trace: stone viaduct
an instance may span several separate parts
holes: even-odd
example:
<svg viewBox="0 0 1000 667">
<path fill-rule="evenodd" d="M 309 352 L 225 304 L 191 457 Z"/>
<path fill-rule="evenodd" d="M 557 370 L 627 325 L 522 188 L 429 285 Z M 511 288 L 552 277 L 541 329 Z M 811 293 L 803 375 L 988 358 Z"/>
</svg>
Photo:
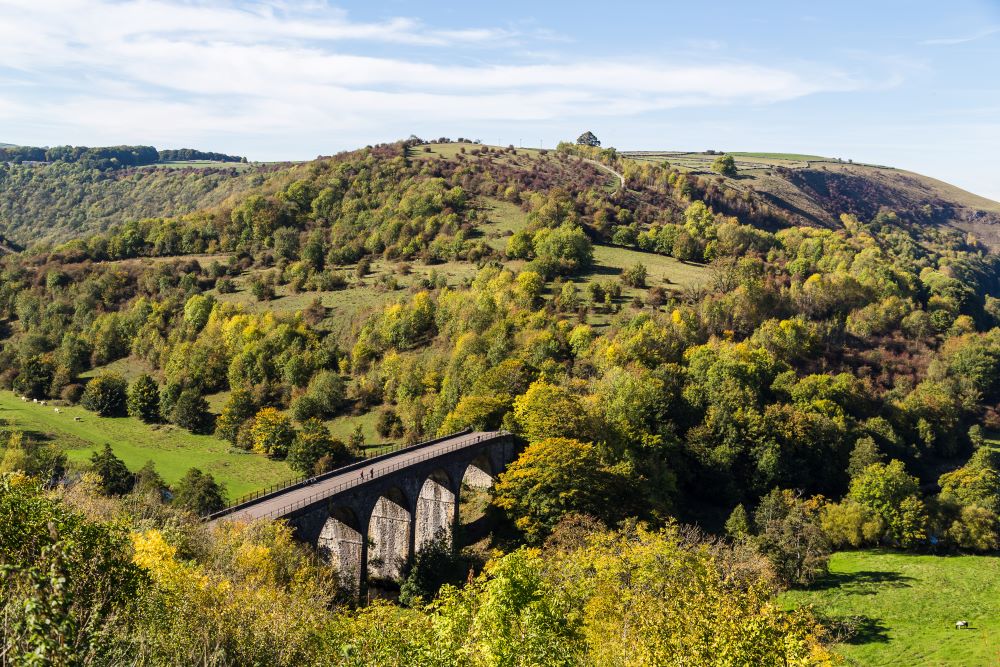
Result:
<svg viewBox="0 0 1000 667">
<path fill-rule="evenodd" d="M 426 544 L 441 533 L 450 542 L 459 523 L 459 502 L 463 487 L 489 487 L 516 455 L 514 439 L 508 432 L 465 432 L 422 443 L 349 465 L 226 509 L 211 516 L 210 524 L 225 520 L 286 519 L 293 528 L 298 539 L 311 544 L 338 569 L 344 585 L 357 591 L 364 591 L 369 577 L 398 580 L 402 577 L 413 556 Z"/>
</svg>

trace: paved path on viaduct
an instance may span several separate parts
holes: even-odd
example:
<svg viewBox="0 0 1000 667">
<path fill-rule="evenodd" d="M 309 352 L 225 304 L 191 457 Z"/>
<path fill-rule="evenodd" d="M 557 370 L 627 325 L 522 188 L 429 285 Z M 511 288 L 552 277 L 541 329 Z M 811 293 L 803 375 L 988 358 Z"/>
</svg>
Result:
<svg viewBox="0 0 1000 667">
<path fill-rule="evenodd" d="M 462 487 L 488 487 L 515 457 L 513 438 L 505 431 L 465 433 L 423 443 L 341 468 L 213 515 L 209 524 L 232 520 L 285 519 L 293 527 L 298 538 L 313 545 L 336 566 L 346 587 L 361 591 L 370 577 L 400 580 L 413 556 L 424 545 L 440 535 L 450 542 L 459 523 L 459 507 Z"/>
</svg>

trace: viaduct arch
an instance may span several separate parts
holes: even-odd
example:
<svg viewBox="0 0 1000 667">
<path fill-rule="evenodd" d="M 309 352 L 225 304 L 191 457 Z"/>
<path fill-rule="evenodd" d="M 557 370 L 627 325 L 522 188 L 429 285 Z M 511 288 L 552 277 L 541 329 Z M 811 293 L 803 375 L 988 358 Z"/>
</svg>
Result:
<svg viewBox="0 0 1000 667">
<path fill-rule="evenodd" d="M 211 522 L 268 518 L 288 520 L 298 539 L 315 546 L 322 556 L 336 566 L 345 587 L 360 592 L 366 587 L 369 579 L 400 580 L 415 553 L 440 534 L 451 543 L 460 521 L 459 512 L 462 486 L 487 488 L 516 456 L 514 440 L 509 433 L 500 432 L 468 432 L 434 440 L 342 468 L 221 512 L 210 518 Z"/>
</svg>

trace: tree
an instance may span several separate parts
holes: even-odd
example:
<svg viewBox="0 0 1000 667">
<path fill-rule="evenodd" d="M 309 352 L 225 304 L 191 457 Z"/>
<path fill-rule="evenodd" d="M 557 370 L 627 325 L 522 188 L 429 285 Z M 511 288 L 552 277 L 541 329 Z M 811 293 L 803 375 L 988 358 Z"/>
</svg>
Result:
<svg viewBox="0 0 1000 667">
<path fill-rule="evenodd" d="M 315 402 L 320 412 L 317 416 L 326 417 L 333 417 L 343 405 L 346 399 L 346 384 L 340 374 L 329 370 L 321 370 L 312 377 L 308 384 L 307 393 Z"/>
<path fill-rule="evenodd" d="M 405 605 L 414 607 L 430 601 L 434 598 L 441 587 L 445 584 L 460 585 L 462 572 L 460 568 L 461 562 L 446 535 L 442 532 L 423 545 L 416 555 L 400 590 L 399 602 Z"/>
<path fill-rule="evenodd" d="M 592 147 L 600 147 L 601 143 L 595 135 L 590 131 L 586 131 L 578 137 L 577 142 L 576 140 L 577 145 L 582 145 Z"/>
<path fill-rule="evenodd" d="M 126 406 L 127 384 L 124 378 L 116 374 L 104 374 L 94 378 L 87 383 L 81 402 L 83 407 L 94 412 L 103 417 L 122 416 L 126 413 Z"/>
<path fill-rule="evenodd" d="M 197 468 L 191 468 L 177 484 L 174 489 L 173 503 L 179 507 L 192 511 L 200 516 L 204 516 L 225 508 L 226 504 L 224 487 L 215 481 L 214 477 L 208 473 L 204 473 Z"/>
<path fill-rule="evenodd" d="M 621 273 L 621 281 L 626 285 L 636 288 L 644 288 L 646 285 L 646 281 L 648 273 L 646 266 L 641 263 L 638 263 L 626 269 Z"/>
<path fill-rule="evenodd" d="M 564 222 L 555 229 L 549 228 L 540 229 L 534 234 L 532 242 L 536 258 L 535 263 L 546 276 L 563 275 L 570 275 L 590 267 L 593 262 L 593 249 L 591 240 L 580 226 L 570 222 Z"/>
<path fill-rule="evenodd" d="M 634 483 L 628 468 L 621 465 L 609 467 L 593 444 L 567 438 L 545 438 L 529 445 L 499 478 L 494 490 L 494 503 L 506 511 L 531 542 L 540 542 L 564 516 L 571 513 L 589 514 L 610 523 L 629 513 L 630 486 Z"/>
<path fill-rule="evenodd" d="M 146 464 L 135 473 L 134 480 L 133 492 L 140 495 L 155 495 L 156 498 L 162 500 L 164 491 L 168 486 L 156 470 L 154 462 L 150 459 Z"/>
<path fill-rule="evenodd" d="M 287 454 L 290 447 L 295 437 L 295 431 L 289 418 L 273 407 L 266 407 L 257 412 L 250 430 L 250 437 L 253 450 L 272 458 L 284 458 Z"/>
<path fill-rule="evenodd" d="M 123 462 L 113 452 L 109 444 L 105 444 L 104 448 L 99 452 L 94 452 L 90 459 L 90 470 L 99 477 L 101 491 L 106 495 L 123 495 L 132 490 L 135 480 L 134 476 Z"/>
<path fill-rule="evenodd" d="M 257 410 L 257 406 L 249 389 L 238 387 L 233 390 L 216 421 L 216 435 L 235 444 L 240 427 L 253 417 Z"/>
<path fill-rule="evenodd" d="M 346 445 L 341 441 L 332 437 L 328 428 L 318 419 L 313 418 L 306 421 L 300 431 L 296 434 L 288 452 L 287 462 L 297 471 L 303 475 L 309 476 L 326 472 L 346 463 L 350 460 L 350 453 Z M 322 466 L 318 465 L 322 460 Z"/>
<path fill-rule="evenodd" d="M 715 172 L 727 177 L 734 177 L 738 174 L 734 158 L 730 155 L 726 154 L 717 158 L 713 162 L 711 168 Z"/>
<path fill-rule="evenodd" d="M 210 433 L 212 429 L 211 418 L 207 401 L 196 388 L 189 388 L 182 391 L 175 405 L 171 416 L 174 423 L 194 433 Z"/>
<path fill-rule="evenodd" d="M 847 471 L 849 477 L 853 479 L 869 466 L 882 461 L 884 457 L 879 450 L 877 445 L 872 437 L 865 436 L 858 439 L 850 455 L 849 463 Z"/>
<path fill-rule="evenodd" d="M 751 532 L 749 519 L 743 504 L 738 504 L 731 513 L 725 524 L 725 531 L 728 536 L 735 540 L 741 539 L 749 536 Z"/>
<path fill-rule="evenodd" d="M 997 456 L 991 449 L 979 448 L 965 465 L 940 476 L 938 483 L 941 488 L 940 500 L 963 507 L 976 506 L 995 512 L 1000 512 L 1000 466 L 998 466 Z"/>
<path fill-rule="evenodd" d="M 30 398 L 45 398 L 52 384 L 54 369 L 51 362 L 38 356 L 33 356 L 23 363 L 13 385 L 15 391 Z"/>
<path fill-rule="evenodd" d="M 892 460 L 888 464 L 878 463 L 870 465 L 851 480 L 848 495 L 850 499 L 867 506 L 880 515 L 885 522 L 889 538 L 904 547 L 913 546 L 926 538 L 927 514 L 923 502 L 917 495 L 919 488 L 918 479 L 906 473 L 904 464 L 898 460 Z"/>
<path fill-rule="evenodd" d="M 155 423 L 161 419 L 159 401 L 159 388 L 154 379 L 149 374 L 141 374 L 128 389 L 127 404 L 128 414 L 147 423 Z"/>
<path fill-rule="evenodd" d="M 387 407 L 380 410 L 376 419 L 376 431 L 381 438 L 398 437 L 402 435 L 403 425 L 401 420 L 395 411 Z"/>
<path fill-rule="evenodd" d="M 578 398 L 564 388 L 540 380 L 533 383 L 524 394 L 515 399 L 513 407 L 513 417 L 518 433 L 531 443 L 548 438 L 559 437 L 579 438 L 588 436 L 591 431 L 588 417 Z"/>
<path fill-rule="evenodd" d="M 771 562 L 782 581 L 788 585 L 796 584 L 803 585 L 809 584 L 826 571 L 830 550 L 830 545 L 820 525 L 819 514 L 820 502 L 816 499 L 803 500 L 790 490 L 775 489 L 762 499 L 754 514 L 754 520 L 757 530 L 754 541 L 758 548 Z"/>
</svg>

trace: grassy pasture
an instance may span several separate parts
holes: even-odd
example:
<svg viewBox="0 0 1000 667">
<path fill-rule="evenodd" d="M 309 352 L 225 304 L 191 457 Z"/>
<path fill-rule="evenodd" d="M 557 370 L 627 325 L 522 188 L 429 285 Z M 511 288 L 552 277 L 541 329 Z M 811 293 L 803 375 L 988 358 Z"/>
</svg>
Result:
<svg viewBox="0 0 1000 667">
<path fill-rule="evenodd" d="M 869 550 L 836 553 L 831 558 L 829 576 L 809 590 L 786 592 L 780 599 L 787 608 L 812 605 L 816 613 L 833 620 L 855 617 L 858 629 L 854 637 L 834 647 L 843 656 L 847 665 L 869 667 L 909 667 L 914 665 L 942 667 L 1000 665 L 1000 556 L 926 556 Z M 956 620 L 970 620 L 971 630 L 955 630 Z"/>
<path fill-rule="evenodd" d="M 790 153 L 756 152 L 730 152 L 729 154 L 737 158 L 744 157 L 768 160 L 797 161 L 825 161 L 830 159 L 822 156 L 804 154 Z"/>
<path fill-rule="evenodd" d="M 225 485 L 231 498 L 295 476 L 287 464 L 258 455 L 235 450 L 226 442 L 213 436 L 195 435 L 174 425 L 149 425 L 133 418 L 102 418 L 78 406 L 60 407 L 61 413 L 55 413 L 53 407 L 44 407 L 30 402 L 24 403 L 10 391 L 1 391 L 0 396 L 0 418 L 9 419 L 19 428 L 46 439 L 63 448 L 71 462 L 86 463 L 92 452 L 106 444 L 134 471 L 152 459 L 158 471 L 168 483 L 177 482 L 192 466 L 208 472 Z"/>
<path fill-rule="evenodd" d="M 503 253 L 506 248 L 510 236 L 527 226 L 527 215 L 520 207 L 513 203 L 493 198 L 484 198 L 482 203 L 486 216 L 486 222 L 481 222 L 479 226 L 480 230 L 486 237 L 487 245 Z"/>
<path fill-rule="evenodd" d="M 117 360 L 103 366 L 93 368 L 80 374 L 80 377 L 85 379 L 95 377 L 107 373 L 114 373 L 122 376 L 130 383 L 142 374 L 149 374 L 155 377 L 159 374 L 146 361 L 130 357 Z"/>
<path fill-rule="evenodd" d="M 647 286 L 663 286 L 669 289 L 701 286 L 710 279 L 710 271 L 706 265 L 682 262 L 672 257 L 614 246 L 594 245 L 594 265 L 589 272 L 584 273 L 580 276 L 586 284 L 595 280 L 617 279 L 624 269 L 642 263 L 648 271 Z M 642 291 L 626 287 L 623 293 L 628 293 L 629 297 Z"/>
</svg>

